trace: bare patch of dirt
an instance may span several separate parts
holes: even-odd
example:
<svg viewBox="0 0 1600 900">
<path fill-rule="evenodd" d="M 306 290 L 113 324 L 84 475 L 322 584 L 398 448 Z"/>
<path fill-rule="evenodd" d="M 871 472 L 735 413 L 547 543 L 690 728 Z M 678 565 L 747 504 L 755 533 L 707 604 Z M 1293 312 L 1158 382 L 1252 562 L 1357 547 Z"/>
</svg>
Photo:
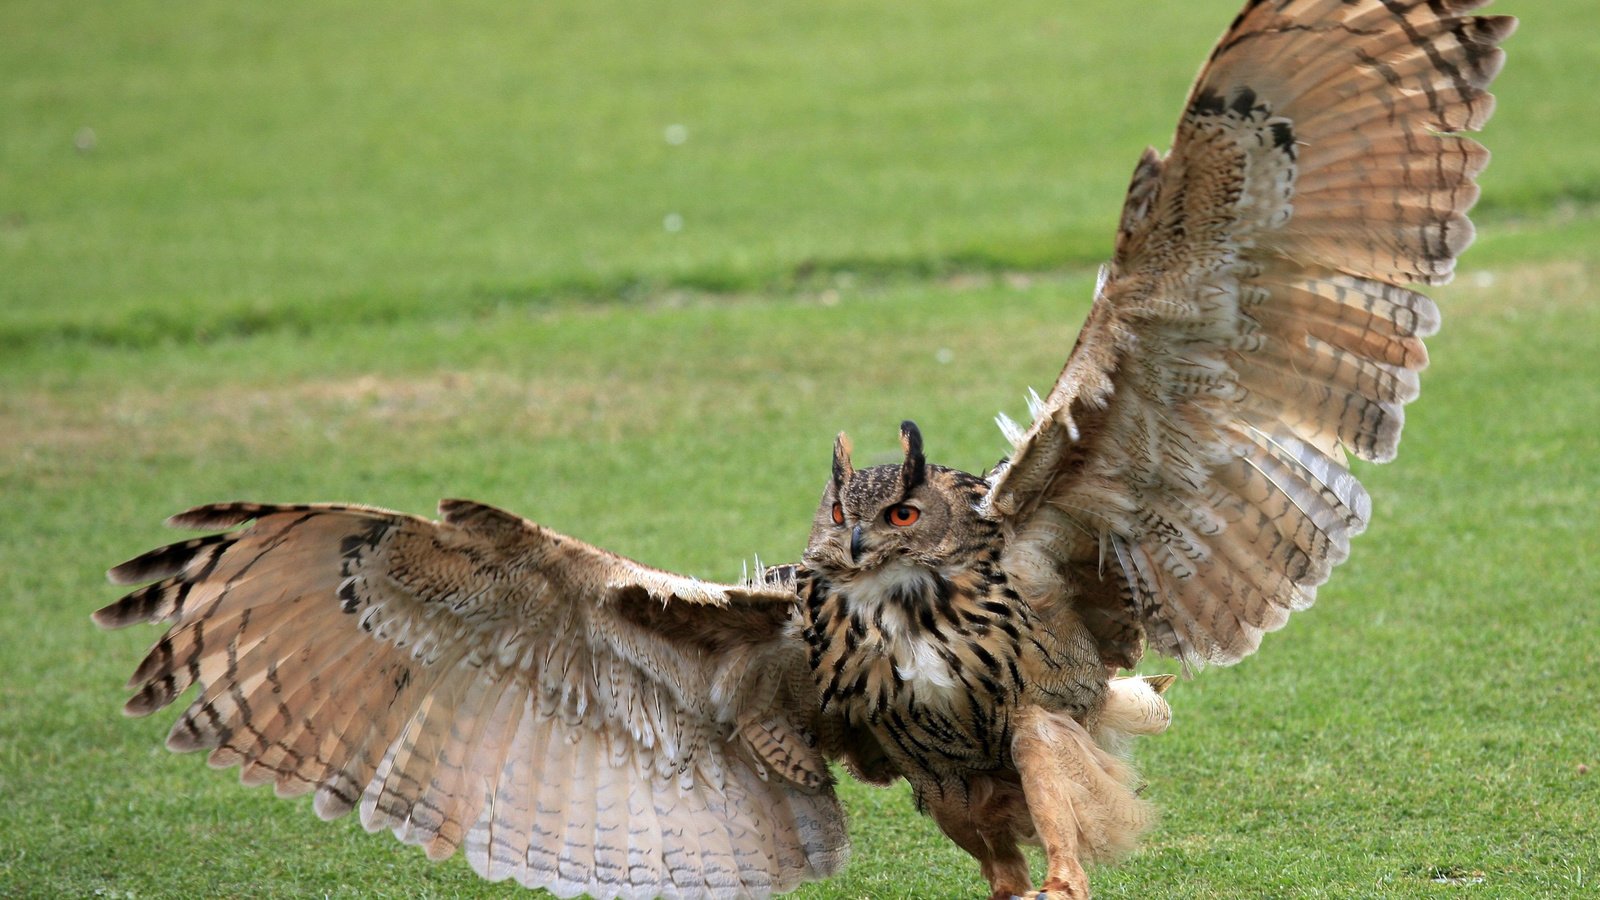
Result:
<svg viewBox="0 0 1600 900">
<path fill-rule="evenodd" d="M 612 417 L 617 411 L 647 405 L 650 388 L 614 378 L 591 382 L 553 379 L 524 379 L 496 373 L 445 371 L 410 376 L 370 375 L 282 384 L 211 384 L 160 388 L 130 387 L 108 396 L 79 391 L 35 390 L 14 393 L 0 402 L 0 453 L 22 462 L 103 449 L 141 450 L 181 441 L 189 447 L 252 444 L 254 434 L 263 444 L 297 431 L 381 429 L 394 432 L 436 428 L 460 420 L 509 422 L 533 435 L 566 435 Z"/>
<path fill-rule="evenodd" d="M 1504 314 L 1547 309 L 1553 306 L 1573 306 L 1592 302 L 1600 272 L 1595 265 L 1577 261 L 1558 261 L 1506 269 L 1464 269 L 1449 286 L 1423 289 L 1438 301 L 1446 323 L 1454 315 Z"/>
</svg>

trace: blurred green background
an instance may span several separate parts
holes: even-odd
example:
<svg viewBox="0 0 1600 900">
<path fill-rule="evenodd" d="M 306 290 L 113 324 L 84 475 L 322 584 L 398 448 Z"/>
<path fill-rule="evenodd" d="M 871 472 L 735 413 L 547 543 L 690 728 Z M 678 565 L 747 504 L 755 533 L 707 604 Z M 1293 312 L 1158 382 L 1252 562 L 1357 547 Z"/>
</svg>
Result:
<svg viewBox="0 0 1600 900">
<path fill-rule="evenodd" d="M 1188 81 L 1237 5 L 1233 0 L 760 4 L 690 0 L 674 3 L 50 3 L 0 3 L 0 474 L 0 540 L 0 894 L 133 896 L 264 895 L 510 896 L 516 890 L 335 823 L 158 749 L 172 714 L 122 721 L 120 684 L 155 631 L 95 633 L 87 613 L 114 598 L 103 568 L 169 537 L 162 516 L 211 499 L 354 500 L 425 512 L 439 495 L 477 496 L 645 561 L 711 577 L 736 577 L 743 556 L 792 559 L 801 549 L 835 430 L 850 429 L 863 456 L 893 453 L 899 419 L 917 418 L 936 461 L 981 471 L 1004 450 L 990 417 L 1053 379 L 1081 320 L 1138 151 L 1167 142 Z M 1495 151 L 1459 283 L 1436 292 L 1446 319 L 1397 463 L 1359 472 L 1375 497 L 1375 524 L 1311 609 L 1246 663 L 1177 686 L 1177 728 L 1138 751 L 1165 822 L 1128 863 L 1093 874 L 1099 897 L 1568 896 L 1594 890 L 1600 867 L 1594 836 L 1600 742 L 1596 538 L 1600 483 L 1600 123 L 1593 92 L 1600 5 L 1588 0 L 1498 3 L 1522 18 L 1485 142 Z M 978 871 L 896 792 L 847 788 L 857 858 L 843 878 L 805 890 L 814 897 L 976 896 Z"/>
<path fill-rule="evenodd" d="M 573 294 L 610 300 L 629 287 L 766 288 L 815 270 L 917 271 L 951 265 L 1037 268 L 1099 262 L 1137 151 L 1167 141 L 1184 90 L 1232 2 L 806 3 L 681 3 L 659 10 L 633 3 L 169 3 L 67 4 L 13 0 L 0 9 L 4 130 L 0 142 L 0 335 L 11 346 L 61 332 L 124 340 L 251 331 L 276 324 L 445 312 Z M 1594 118 L 1591 32 L 1600 12 L 1583 0 L 1542 0 L 1499 91 L 1503 101 L 1486 139 L 1496 151 L 1481 211 L 1491 221 L 1600 200 L 1600 143 L 1586 139 L 1585 120 Z"/>
</svg>

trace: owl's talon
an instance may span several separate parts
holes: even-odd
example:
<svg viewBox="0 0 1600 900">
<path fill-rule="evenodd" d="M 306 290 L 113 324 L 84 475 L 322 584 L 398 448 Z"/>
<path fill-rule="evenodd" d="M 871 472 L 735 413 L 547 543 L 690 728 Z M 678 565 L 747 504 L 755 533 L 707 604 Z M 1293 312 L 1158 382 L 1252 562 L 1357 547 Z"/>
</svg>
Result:
<svg viewBox="0 0 1600 900">
<path fill-rule="evenodd" d="M 1090 896 L 1086 883 L 1081 889 L 1070 886 L 1065 887 L 1045 888 L 1037 890 L 1030 890 L 1019 897 L 1013 896 L 1012 900 L 1087 900 Z"/>
</svg>

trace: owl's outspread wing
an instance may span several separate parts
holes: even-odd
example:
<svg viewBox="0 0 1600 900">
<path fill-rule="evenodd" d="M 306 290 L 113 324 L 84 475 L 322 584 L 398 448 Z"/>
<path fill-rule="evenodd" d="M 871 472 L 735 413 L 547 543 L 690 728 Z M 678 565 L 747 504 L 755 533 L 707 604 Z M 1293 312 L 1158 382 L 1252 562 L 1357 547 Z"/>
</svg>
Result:
<svg viewBox="0 0 1600 900">
<path fill-rule="evenodd" d="M 1503 63 L 1498 43 L 1513 31 L 1515 19 L 1465 15 L 1489 0 L 1255 0 L 1235 19 L 1196 81 L 1168 156 L 1147 151 L 1135 170 L 1112 261 L 1066 366 L 1026 432 L 1004 420 L 1015 448 L 993 474 L 984 512 L 1005 521 L 1013 534 L 1011 569 L 1034 584 L 1036 597 L 1060 597 L 1095 633 L 1107 663 L 1130 665 L 1138 659 L 1142 640 L 1189 663 L 1230 663 L 1249 654 L 1294 611 L 1305 608 L 1369 519 L 1369 498 L 1346 466 L 1346 453 L 1372 462 L 1392 459 L 1427 356 L 1422 340 L 1439 325 L 1435 304 L 1403 283 L 1444 283 L 1474 232 L 1465 214 L 1479 194 L 1474 178 L 1488 160 L 1486 149 L 1457 133 L 1481 128 L 1494 106 L 1487 87 Z"/>
<path fill-rule="evenodd" d="M 110 571 L 116 583 L 155 581 L 94 614 L 101 626 L 172 622 L 130 681 L 129 715 L 162 709 L 195 683 L 201 690 L 167 738 L 173 750 L 209 749 L 213 767 L 239 766 L 245 783 L 273 782 L 280 796 L 314 792 L 316 813 L 330 819 L 357 808 L 368 831 L 386 828 L 438 859 L 461 847 L 479 874 L 549 888 L 562 896 L 762 896 L 837 871 L 848 853 L 842 819 L 825 762 L 806 740 L 817 706 L 802 643 L 784 630 L 795 598 L 793 583 L 712 584 L 654 570 L 479 503 L 445 501 L 439 522 L 368 507 L 225 504 L 197 508 L 171 519 L 175 526 L 208 529 L 246 527 L 153 550 Z"/>
</svg>

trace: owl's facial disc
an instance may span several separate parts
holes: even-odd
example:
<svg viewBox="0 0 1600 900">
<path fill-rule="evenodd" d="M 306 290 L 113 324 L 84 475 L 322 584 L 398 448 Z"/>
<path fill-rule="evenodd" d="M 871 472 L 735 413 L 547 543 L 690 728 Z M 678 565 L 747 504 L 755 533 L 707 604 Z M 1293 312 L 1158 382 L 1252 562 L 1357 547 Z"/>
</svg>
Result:
<svg viewBox="0 0 1600 900">
<path fill-rule="evenodd" d="M 930 482 L 930 472 L 945 471 L 927 463 L 922 448 L 922 437 L 915 423 L 906 420 L 899 428 L 903 461 L 856 470 L 850 459 L 850 442 L 842 432 L 835 441 L 830 482 L 817 515 L 805 558 L 808 565 L 842 581 L 889 566 L 937 566 L 950 520 L 950 505 L 939 489 L 937 478 Z"/>
</svg>

